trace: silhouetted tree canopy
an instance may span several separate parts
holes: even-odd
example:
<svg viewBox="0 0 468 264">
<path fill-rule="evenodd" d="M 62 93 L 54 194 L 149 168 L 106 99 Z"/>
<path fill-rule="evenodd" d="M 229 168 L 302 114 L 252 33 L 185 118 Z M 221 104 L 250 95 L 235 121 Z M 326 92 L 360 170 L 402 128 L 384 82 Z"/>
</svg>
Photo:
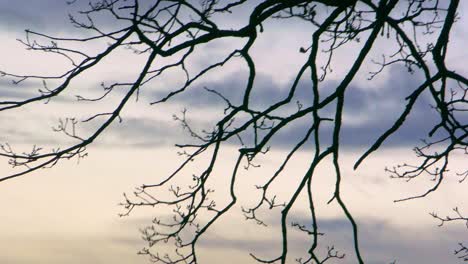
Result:
<svg viewBox="0 0 468 264">
<path fill-rule="evenodd" d="M 175 101 L 187 94 L 208 75 L 222 71 L 231 62 L 245 73 L 233 92 L 206 86 L 200 97 L 216 97 L 222 104 L 223 115 L 214 123 L 202 128 L 194 127 L 186 116 L 190 109 L 173 117 L 191 136 L 190 142 L 179 142 L 176 146 L 185 160 L 160 182 L 146 183 L 124 198 L 124 216 L 141 207 L 172 208 L 173 219 L 156 219 L 141 233 L 148 246 L 140 251 L 152 261 L 164 263 L 197 263 L 197 244 L 210 227 L 233 208 L 242 192 L 235 184 L 240 171 L 257 166 L 257 158 L 277 146 L 276 138 L 301 122 L 306 124 L 285 150 L 287 154 L 267 181 L 258 182 L 255 205 L 243 208 L 242 212 L 247 220 L 266 225 L 257 212 L 264 209 L 280 209 L 281 234 L 280 250 L 271 258 L 251 253 L 252 258 L 262 263 L 290 263 L 288 235 L 293 228 L 310 236 L 310 245 L 305 258 L 295 260 L 299 263 L 328 263 L 346 256 L 333 246 L 320 244 L 321 233 L 312 188 L 317 167 L 326 164 L 332 168 L 336 186 L 328 203 L 336 203 L 352 227 L 354 255 L 345 257 L 354 263 L 367 263 L 360 251 L 358 226 L 341 192 L 343 174 L 340 157 L 342 151 L 343 121 L 348 109 L 344 106 L 355 91 L 350 89 L 353 80 L 362 75 L 369 77 L 369 82 L 395 65 L 403 66 L 415 76 L 415 86 L 405 87 L 405 98 L 401 102 L 398 117 L 374 140 L 366 142 L 366 149 L 355 162 L 355 170 L 403 127 L 419 102 L 428 98 L 437 116 L 430 131 L 426 131 L 424 144 L 413 149 L 419 163 L 402 164 L 388 170 L 392 177 L 409 180 L 429 176 L 435 183 L 423 193 L 416 193 L 399 201 L 422 198 L 437 190 L 446 177 L 459 177 L 461 183 L 468 175 L 468 171 L 448 171 L 452 155 L 467 154 L 468 79 L 448 66 L 446 60 L 449 51 L 451 31 L 459 16 L 459 0 L 442 1 L 420 0 L 295 0 L 231 1 L 209 0 L 94 0 L 83 6 L 81 12 L 69 16 L 72 25 L 82 30 L 82 35 L 64 37 L 28 30 L 22 42 L 29 50 L 47 52 L 52 56 L 62 56 L 70 66 L 55 75 L 42 76 L 14 73 L 2 68 L 1 76 L 19 84 L 28 81 L 38 81 L 39 93 L 26 99 L 1 99 L 0 112 L 6 112 L 38 102 L 48 102 L 75 88 L 74 83 L 122 50 L 133 52 L 143 63 L 121 65 L 139 73 L 130 81 L 118 75 L 111 80 L 102 79 L 102 93 L 96 98 L 77 96 L 77 101 L 98 104 L 111 95 L 120 99 L 111 111 L 94 113 L 84 120 L 69 118 L 61 120 L 55 130 L 73 139 L 70 144 L 49 150 L 34 146 L 29 153 L 19 153 L 8 143 L 1 145 L 1 154 L 17 171 L 10 175 L 2 175 L 0 181 L 10 180 L 69 159 L 82 159 L 86 154 L 86 147 L 96 141 L 113 123 L 120 122 L 123 109 L 143 91 L 152 90 L 161 78 L 174 72 L 179 72 L 181 86 L 156 93 L 159 97 L 151 103 L 155 107 Z M 259 100 L 254 98 L 258 88 L 259 69 L 251 52 L 262 35 L 276 29 L 267 26 L 272 20 L 286 24 L 296 22 L 306 25 L 311 31 L 309 44 L 296 51 L 304 56 L 301 66 L 281 98 Z M 270 187 L 282 177 L 289 161 L 302 149 L 311 153 L 307 171 L 300 177 L 287 201 L 277 201 Z M 233 166 L 217 177 L 229 187 L 223 195 L 229 202 L 220 204 L 212 195 L 210 184 L 226 146 L 235 146 L 239 151 Z M 307 197 L 310 222 L 305 225 L 290 222 L 289 215 L 301 195 Z M 225 55 L 218 61 L 195 67 L 193 62 L 201 56 L 211 57 L 209 44 L 224 45 Z M 464 213 L 455 208 L 454 215 L 445 217 L 432 214 L 442 224 L 450 221 L 468 222 Z M 78 134 L 76 128 L 83 123 L 92 123 L 93 131 L 84 135 Z M 461 243 L 455 254 L 463 261 L 467 261 L 468 249 Z M 335 62 L 344 51 L 352 60 L 349 66 Z M 335 76 L 333 82 L 328 82 L 333 69 L 342 67 L 347 74 Z M 174 251 L 168 254 L 163 253 L 160 245 L 172 245 Z M 203 170 L 186 171 L 195 164 Z M 225 21 L 234 18 L 238 23 L 234 26 Z M 183 180 L 188 174 L 193 179 L 187 184 Z M 366 72 L 366 65 L 372 65 L 374 72 Z M 71 1 L 70 5 L 82 5 L 82 1 Z M 319 246 L 328 246 L 328 250 L 319 252 Z M 298 92 L 306 82 L 306 92 Z M 271 54 L 274 63 L 282 64 Z M 379 58 L 373 55 L 376 51 L 381 53 Z"/>
</svg>

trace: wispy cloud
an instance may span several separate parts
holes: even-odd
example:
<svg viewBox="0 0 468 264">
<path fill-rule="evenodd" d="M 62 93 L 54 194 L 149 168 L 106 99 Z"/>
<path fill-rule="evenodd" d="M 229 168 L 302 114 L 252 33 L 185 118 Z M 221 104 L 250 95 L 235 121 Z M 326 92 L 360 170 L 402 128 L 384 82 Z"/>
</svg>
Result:
<svg viewBox="0 0 468 264">
<path fill-rule="evenodd" d="M 0 28 L 11 30 L 23 30 L 27 28 L 32 29 L 47 29 L 54 26 L 63 26 L 63 22 L 69 19 L 66 11 L 68 7 L 66 1 L 58 0 L 31 1 L 25 0 L 19 0 L 17 1 L 0 1 Z"/>
<path fill-rule="evenodd" d="M 369 82 L 365 85 L 353 84 L 349 87 L 345 103 L 345 114 L 342 135 L 343 146 L 348 147 L 368 146 L 387 129 L 389 129 L 403 111 L 406 105 L 406 98 L 421 84 L 422 80 L 419 76 L 411 75 L 403 68 L 394 67 L 390 69 L 389 76 L 382 86 L 373 88 L 374 82 Z M 208 81 L 196 84 L 186 92 L 174 97 L 172 101 L 185 106 L 189 109 L 203 110 L 208 112 L 225 106 L 223 100 L 215 94 L 209 92 L 203 88 L 215 90 L 231 101 L 235 105 L 240 105 L 243 99 L 246 79 L 246 74 L 241 72 L 219 81 Z M 424 138 L 432 126 L 436 124 L 437 119 L 436 112 L 429 106 L 433 103 L 426 94 L 423 94 L 418 102 L 413 108 L 412 114 L 407 118 L 405 125 L 388 140 L 386 146 L 396 146 L 418 144 L 418 140 Z M 258 74 L 250 99 L 251 105 L 254 109 L 260 110 L 286 97 L 289 90 L 287 86 L 276 83 L 270 75 Z M 312 120 L 307 116 L 300 120 L 293 122 L 275 137 L 272 144 L 285 145 L 293 144 L 299 140 L 311 124 Z M 313 96 L 310 87 L 311 83 L 304 79 L 299 85 L 292 102 L 299 102 L 305 107 L 310 106 Z M 330 93 L 339 84 L 333 80 L 320 84 L 324 94 Z M 332 133 L 332 126 L 324 123 L 322 130 L 324 141 L 330 141 Z M 321 112 L 323 117 L 334 118 L 332 106 Z M 164 97 L 165 93 L 157 91 L 151 97 L 158 98 Z M 297 110 L 297 106 L 293 105 L 284 111 L 292 113 Z M 206 118 L 202 116 L 198 117 L 200 121 Z M 286 84 L 291 84 L 292 80 Z"/>
</svg>

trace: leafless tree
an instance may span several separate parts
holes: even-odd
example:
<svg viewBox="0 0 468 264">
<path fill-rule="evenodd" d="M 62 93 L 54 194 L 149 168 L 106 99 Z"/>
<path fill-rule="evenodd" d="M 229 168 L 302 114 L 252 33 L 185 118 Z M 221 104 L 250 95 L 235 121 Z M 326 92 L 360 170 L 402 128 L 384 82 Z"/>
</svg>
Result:
<svg viewBox="0 0 468 264">
<path fill-rule="evenodd" d="M 193 142 L 176 144 L 185 161 L 161 182 L 141 185 L 133 195 L 126 195 L 123 204 L 126 216 L 139 207 L 172 207 L 174 215 L 171 220 L 157 219 L 141 232 L 149 246 L 140 251 L 154 262 L 171 263 L 197 263 L 197 244 L 209 228 L 235 206 L 240 194 L 235 187 L 239 171 L 256 165 L 256 158 L 268 152 L 276 136 L 296 122 L 305 119 L 310 120 L 308 127 L 270 178 L 258 187 L 258 204 L 242 210 L 246 218 L 262 225 L 266 223 L 256 214 L 260 208 L 280 208 L 281 235 L 281 249 L 274 258 L 265 259 L 252 253 L 254 259 L 263 263 L 287 263 L 289 250 L 288 235 L 293 228 L 309 234 L 310 244 L 307 258 L 297 259 L 298 263 L 322 263 L 345 257 L 331 246 L 323 255 L 318 253 L 320 230 L 318 225 L 312 188 L 317 166 L 329 162 L 335 174 L 335 188 L 329 203 L 336 202 L 351 225 L 357 263 L 365 263 L 360 251 L 357 225 L 341 193 L 342 177 L 340 141 L 343 127 L 344 105 L 350 84 L 369 60 L 369 54 L 380 38 L 395 46 L 395 50 L 374 62 L 378 68 L 368 76 L 370 80 L 391 65 L 403 65 L 408 71 L 421 73 L 425 79 L 417 86 L 409 88 L 398 119 L 374 142 L 369 142 L 368 148 L 355 163 L 356 169 L 389 138 L 401 128 L 423 94 L 430 97 L 439 119 L 428 133 L 423 145 L 413 149 L 421 162 L 414 164 L 404 164 L 387 170 L 395 177 L 409 180 L 429 175 L 436 184 L 422 194 L 417 194 L 398 201 L 424 197 L 437 190 L 448 173 L 450 158 L 456 153 L 467 153 L 467 123 L 463 116 L 467 110 L 468 79 L 446 66 L 446 59 L 451 30 L 458 17 L 459 0 L 442 1 L 420 0 L 298 0 L 230 1 L 208 0 L 157 0 L 149 1 L 127 0 L 94 0 L 82 11 L 69 18 L 73 25 L 88 32 L 86 37 L 59 37 L 28 30 L 22 43 L 30 50 L 48 52 L 52 55 L 62 56 L 70 62 L 69 68 L 54 76 L 21 75 L 2 71 L 2 77 L 11 79 L 17 84 L 35 79 L 44 83 L 37 96 L 19 100 L 4 100 L 0 102 L 0 111 L 4 112 L 36 102 L 46 102 L 60 96 L 72 86 L 72 82 L 102 63 L 104 59 L 121 49 L 129 49 L 146 60 L 132 82 L 115 80 L 111 84 L 103 80 L 103 94 L 97 98 L 76 97 L 78 101 L 99 102 L 111 94 L 123 91 L 118 104 L 112 111 L 95 113 L 82 121 L 97 124 L 94 132 L 83 136 L 76 133 L 74 128 L 81 123 L 75 119 L 65 119 L 55 129 L 74 139 L 76 143 L 48 151 L 35 146 L 29 153 L 18 153 L 8 144 L 2 144 L 0 156 L 7 158 L 12 166 L 20 168 L 16 173 L 0 178 L 3 181 L 31 173 L 41 168 L 53 166 L 64 159 L 81 158 L 86 154 L 86 148 L 105 132 L 113 122 L 119 121 L 122 111 L 132 98 L 137 98 L 141 89 L 151 89 L 151 85 L 169 71 L 178 70 L 185 74 L 184 84 L 151 104 L 158 105 L 175 99 L 188 91 L 202 78 L 233 60 L 241 60 L 248 74 L 245 87 L 235 87 L 242 98 L 241 102 L 235 102 L 216 89 L 206 88 L 207 94 L 218 96 L 225 104 L 224 114 L 213 127 L 199 131 L 190 124 L 184 113 L 173 118 L 193 136 Z M 286 96 L 263 107 L 252 103 L 251 95 L 256 89 L 257 66 L 250 51 L 265 29 L 264 24 L 272 20 L 300 20 L 314 29 L 309 46 L 296 51 L 304 54 L 304 62 L 291 83 Z M 270 187 L 277 181 L 293 156 L 310 142 L 314 142 L 308 170 L 294 188 L 294 192 L 284 203 L 276 201 Z M 213 191 L 209 185 L 215 167 L 222 158 L 222 150 L 226 144 L 238 145 L 238 156 L 232 169 L 222 180 L 231 187 L 226 195 L 230 201 L 226 204 L 219 204 L 210 196 Z M 234 48 L 222 59 L 195 73 L 191 70 L 190 59 L 201 53 L 210 53 L 203 45 L 221 39 L 232 41 Z M 337 52 L 357 43 L 361 49 L 352 48 L 353 63 L 332 90 L 324 90 L 323 85 L 330 73 L 334 57 Z M 310 221 L 307 225 L 295 223 L 291 226 L 288 216 L 301 195 L 307 196 Z M 218 21 L 221 17 L 241 11 L 248 19 L 245 24 L 235 29 L 223 28 Z M 202 172 L 194 175 L 191 185 L 174 184 L 186 174 L 181 172 L 193 161 L 204 167 Z M 299 83 L 305 78 L 310 80 L 310 97 L 295 100 Z M 95 54 L 90 54 L 86 46 L 97 42 L 109 44 Z M 173 244 L 174 254 L 161 254 L 159 244 Z M 466 221 L 457 210 L 459 217 L 447 219 L 433 215 L 443 222 L 458 219 Z M 156 67 L 156 60 L 168 58 L 172 62 Z M 462 182 L 468 176 L 466 172 L 458 172 Z M 331 141 L 323 140 L 324 133 L 330 133 Z M 461 244 L 462 249 L 456 254 L 466 254 L 466 248 Z M 325 130 L 324 126 L 331 126 L 333 131 Z M 159 194 L 170 188 L 170 194 Z M 208 163 L 202 157 L 209 157 Z"/>
<path fill-rule="evenodd" d="M 468 228 L 468 217 L 467 217 L 463 215 L 462 214 L 456 206 L 454 209 L 453 207 L 454 216 L 448 216 L 442 217 L 440 216 L 436 213 L 430 213 L 431 216 L 440 221 L 439 226 L 440 227 L 442 227 L 445 223 L 456 222 L 464 222 L 467 228 Z M 454 251 L 454 254 L 458 256 L 458 258 L 464 261 L 468 261 L 468 249 L 463 243 L 459 243 L 459 248 Z M 464 179 L 463 177 L 462 182 Z"/>
</svg>

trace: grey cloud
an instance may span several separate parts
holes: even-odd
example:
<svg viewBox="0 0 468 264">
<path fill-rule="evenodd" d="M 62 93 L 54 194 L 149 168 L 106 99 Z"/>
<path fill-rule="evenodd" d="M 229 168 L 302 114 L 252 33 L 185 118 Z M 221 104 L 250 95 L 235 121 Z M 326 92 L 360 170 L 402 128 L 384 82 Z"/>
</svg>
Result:
<svg viewBox="0 0 468 264">
<path fill-rule="evenodd" d="M 43 0 L 39 1 L 21 0 L 12 1 L 6 0 L 0 0 L 0 29 L 16 32 L 28 29 L 42 33 L 53 34 L 62 31 L 69 33 L 73 30 L 75 35 L 81 33 L 85 34 L 86 30 L 76 29 L 71 23 L 69 15 L 82 22 L 87 23 L 88 21 L 86 17 L 79 14 L 80 11 L 89 10 L 89 2 L 93 3 L 96 1 L 89 1 L 79 0 L 75 1 L 63 0 Z M 122 26 L 114 18 L 101 12 L 99 15 L 93 17 L 95 23 L 101 30 Z M 74 4 L 67 4 L 72 1 Z"/>
<path fill-rule="evenodd" d="M 177 122 L 161 120 L 156 118 L 126 118 L 124 115 L 123 122 L 114 122 L 99 138 L 94 144 L 98 146 L 110 148 L 117 147 L 129 147 L 146 148 L 169 145 L 182 142 L 189 143 L 192 139 L 181 127 Z M 2 114 L 1 119 L 3 125 L 0 129 L 0 143 L 7 142 L 14 145 L 19 143 L 32 144 L 40 146 L 60 146 L 69 145 L 75 142 L 65 135 L 60 133 L 54 132 L 51 127 L 44 126 L 43 117 L 32 114 L 28 117 L 22 116 L 17 116 L 13 115 Z M 81 123 L 78 125 L 79 135 L 83 137 L 88 136 L 95 132 L 97 128 L 97 124 L 93 123 Z M 52 122 L 53 126 L 57 126 L 58 122 Z M 65 102 L 65 104 L 70 103 L 74 102 Z"/>
<path fill-rule="evenodd" d="M 342 128 L 342 147 L 360 148 L 369 146 L 384 132 L 391 126 L 404 109 L 406 102 L 404 98 L 410 94 L 421 81 L 421 77 L 408 75 L 403 69 L 392 68 L 389 80 L 378 88 L 358 87 L 353 83 L 349 88 L 345 102 L 345 123 Z M 180 126 L 177 122 L 135 117 L 129 118 L 124 118 L 123 122 L 114 124 L 107 130 L 98 143 L 102 145 L 113 146 L 150 147 L 178 143 L 187 143 L 193 140 Z M 246 74 L 238 73 L 222 81 L 196 84 L 184 93 L 177 95 L 172 102 L 187 107 L 189 114 L 191 109 L 198 110 L 196 115 L 191 114 L 190 118 L 195 127 L 211 128 L 213 121 L 202 114 L 216 111 L 221 111 L 225 106 L 224 102 L 216 95 L 205 90 L 204 87 L 220 92 L 234 104 L 241 104 L 243 98 L 241 89 L 245 88 Z M 419 144 L 419 140 L 425 137 L 430 129 L 437 121 L 437 114 L 430 106 L 431 102 L 426 95 L 422 95 L 421 99 L 414 107 L 412 113 L 407 119 L 405 125 L 388 139 L 384 146 L 413 146 Z M 258 74 L 256 83 L 251 98 L 251 104 L 257 109 L 263 109 L 269 105 L 282 99 L 287 96 L 289 82 L 283 87 L 274 82 L 270 75 Z M 311 116 L 307 116 L 293 122 L 285 127 L 274 136 L 269 145 L 281 148 L 289 147 L 302 139 L 312 123 Z M 310 83 L 305 80 L 299 83 L 296 95 L 287 111 L 291 113 L 297 111 L 296 101 L 300 101 L 305 107 L 309 105 L 312 97 L 310 89 Z M 3 89 L 4 85 L 0 85 L 2 97 L 20 97 L 27 96 L 29 89 Z M 330 142 L 332 135 L 332 123 L 324 122 L 321 128 L 322 134 L 321 142 Z M 326 93 L 330 93 L 338 83 L 332 82 L 326 82 L 321 89 Z M 324 109 L 321 116 L 333 118 L 333 105 L 328 109 Z M 164 96 L 161 92 L 154 92 L 149 96 L 156 99 Z M 346 118 L 351 119 L 356 119 L 358 123 L 347 122 Z M 314 142 L 309 142 L 306 146 L 310 146 Z M 372 81 L 367 85 L 375 85 Z"/>
<path fill-rule="evenodd" d="M 166 145 L 176 143 L 176 139 L 185 139 L 186 143 L 190 138 L 176 122 L 169 122 L 156 119 L 146 118 L 124 118 L 122 123 L 115 122 L 102 136 L 101 140 L 98 144 L 110 147 L 111 146 L 115 146 L 119 147 L 126 146 L 144 148 Z"/>
<path fill-rule="evenodd" d="M 387 221 L 372 219 L 362 219 L 359 224 L 360 247 L 367 264 L 389 263 L 394 260 L 400 264 L 421 263 L 433 264 L 444 263 L 456 263 L 456 257 L 452 253 L 458 242 L 466 238 L 465 230 L 449 230 L 445 233 L 435 227 L 418 230 L 398 227 Z M 320 231 L 326 234 L 319 238 L 322 246 L 333 245 L 341 253 L 345 253 L 346 257 L 342 263 L 355 263 L 353 254 L 351 228 L 350 222 L 343 218 L 323 219 L 318 222 Z M 276 256 L 275 250 L 279 250 L 280 239 L 253 240 L 241 239 L 236 240 L 218 237 L 213 239 L 208 237 L 200 243 L 208 249 L 233 249 L 265 256 Z M 299 254 L 298 249 L 310 244 L 310 239 L 306 235 L 290 233 L 289 238 L 289 243 L 291 250 L 291 254 Z M 296 221 L 307 223 L 309 219 L 300 220 L 301 216 L 295 216 Z M 322 256 L 325 252 L 325 248 L 318 249 Z M 277 232 L 281 232 L 278 226 L 273 225 Z"/>
<path fill-rule="evenodd" d="M 236 250 L 245 252 L 256 253 L 272 254 L 275 250 L 278 251 L 280 250 L 280 246 L 279 241 L 271 240 L 263 240 L 259 239 L 255 240 L 238 240 L 220 237 L 218 236 L 213 236 L 213 233 L 205 239 L 201 239 L 198 245 L 207 249 L 230 250 Z"/>
<path fill-rule="evenodd" d="M 205 108 L 220 107 L 225 105 L 224 101 L 216 94 L 206 91 L 204 88 L 217 91 L 230 101 L 234 105 L 240 105 L 243 100 L 243 96 L 247 80 L 247 76 L 245 72 L 237 72 L 226 78 L 221 81 L 207 81 L 200 83 L 196 83 L 184 92 L 179 94 L 174 97 L 174 101 L 188 105 L 190 107 L 201 107 Z M 270 76 L 262 74 L 257 74 L 257 78 L 255 83 L 255 87 L 250 98 L 252 106 L 265 106 L 270 103 L 282 99 L 286 94 L 281 93 L 280 89 Z M 157 100 L 163 98 L 168 93 L 157 91 L 149 95 Z"/>
<path fill-rule="evenodd" d="M 0 97 L 2 101 L 6 100 L 17 99 L 25 99 L 30 98 L 34 96 L 38 96 L 37 88 L 38 86 L 31 84 L 33 83 L 27 82 L 23 82 L 19 84 L 15 84 L 10 80 L 8 80 L 4 78 L 0 78 Z"/>
<path fill-rule="evenodd" d="M 32 144 L 40 146 L 54 146 L 64 144 L 68 138 L 65 136 L 52 136 L 46 132 L 51 132 L 51 130 L 39 130 L 32 128 L 27 129 L 21 128 L 18 119 L 10 118 L 6 118 L 4 117 L 1 119 L 3 124 L 7 124 L 0 128 L 0 143 L 8 143 L 14 146 L 17 144 Z"/>
<path fill-rule="evenodd" d="M 392 67 L 389 74 L 390 76 L 384 84 L 383 87 L 370 89 L 357 89 L 354 87 L 350 87 L 345 100 L 345 111 L 353 115 L 361 116 L 370 119 L 363 124 L 353 125 L 345 125 L 342 132 L 344 144 L 366 146 L 372 143 L 383 133 L 391 127 L 404 110 L 408 102 L 405 98 L 411 94 L 423 81 L 421 77 L 416 75 L 410 75 L 404 68 Z M 405 145 L 411 145 L 418 144 L 420 139 L 425 138 L 430 130 L 438 121 L 436 111 L 430 107 L 434 104 L 426 93 L 423 93 L 414 106 L 410 114 L 406 119 L 405 124 L 387 140 L 386 146 Z M 373 86 L 372 80 L 366 85 Z"/>
<path fill-rule="evenodd" d="M 382 220 L 370 218 L 356 218 L 358 225 L 358 232 L 361 251 L 366 260 L 366 263 L 374 264 L 381 263 L 389 263 L 394 260 L 398 263 L 456 263 L 456 258 L 452 253 L 457 246 L 457 242 L 466 240 L 466 229 L 462 225 L 444 229 L 438 228 L 436 225 L 418 228 L 414 228 L 397 226 L 389 220 Z M 336 245 L 337 249 L 348 256 L 345 263 L 354 263 L 353 256 L 351 225 L 347 219 L 343 218 L 318 219 L 319 231 L 325 233 L 325 237 L 321 237 L 323 243 L 328 243 L 331 245 Z M 300 214 L 291 215 L 292 220 L 303 224 L 310 223 L 310 218 Z M 306 242 L 307 237 L 296 237 L 292 243 L 300 244 Z"/>
<path fill-rule="evenodd" d="M 0 27 L 2 28 L 16 31 L 28 28 L 37 30 L 57 26 L 61 27 L 68 18 L 67 11 L 69 8 L 65 0 L 46 0 L 40 1 L 18 0 L 14 1 L 4 0 L 0 0 Z"/>
<path fill-rule="evenodd" d="M 388 80 L 380 87 L 371 87 L 375 82 L 370 81 L 366 83 L 369 87 L 359 87 L 354 83 L 349 87 L 345 101 L 345 118 L 342 133 L 343 147 L 359 147 L 371 145 L 383 132 L 389 129 L 403 111 L 407 102 L 405 98 L 422 83 L 422 77 L 415 75 L 411 75 L 402 68 L 392 67 L 390 71 Z M 236 105 L 241 104 L 247 78 L 245 73 L 238 73 L 221 81 L 196 84 L 184 93 L 178 95 L 174 98 L 175 102 L 185 105 L 189 108 L 200 108 L 210 112 L 215 108 L 223 108 L 224 102 L 217 95 L 207 92 L 204 87 L 215 90 L 223 95 Z M 437 123 L 437 113 L 430 107 L 432 103 L 427 94 L 423 94 L 414 107 L 405 124 L 387 140 L 386 146 L 411 145 L 418 144 L 419 139 L 425 138 L 431 127 Z M 262 109 L 286 97 L 289 87 L 283 87 L 273 81 L 271 77 L 263 74 L 257 74 L 255 85 L 251 97 L 251 106 L 256 109 Z M 312 123 L 310 117 L 304 117 L 287 126 L 273 138 L 272 145 L 285 145 L 294 144 L 301 139 Z M 284 111 L 293 113 L 297 108 L 294 102 L 299 101 L 305 107 L 310 106 L 313 96 L 310 90 L 310 81 L 301 81 L 290 107 Z M 332 92 L 338 83 L 331 81 L 322 83 L 323 97 Z M 323 141 L 331 141 L 332 126 L 325 123 L 322 127 Z M 332 106 L 322 111 L 322 117 L 334 118 Z M 163 97 L 163 93 L 155 92 L 154 97 L 159 98 Z M 285 85 L 291 85 L 291 80 Z"/>
<path fill-rule="evenodd" d="M 41 92 L 38 90 L 45 90 L 42 82 L 29 81 L 29 80 L 16 84 L 13 81 L 6 78 L 0 78 L 0 101 L 19 101 L 41 96 Z M 60 95 L 52 98 L 46 102 L 58 102 L 71 103 L 76 102 L 76 98 L 71 96 Z"/>
<path fill-rule="evenodd" d="M 374 264 L 389 263 L 394 260 L 399 264 L 425 263 L 429 264 L 450 263 L 457 263 L 457 260 L 452 251 L 457 248 L 457 242 L 466 240 L 466 228 L 462 225 L 438 228 L 436 222 L 428 226 L 419 228 L 398 226 L 389 220 L 357 217 L 358 229 L 361 252 L 367 263 Z M 242 235 L 242 226 L 254 223 L 245 221 L 238 222 L 239 231 L 234 237 L 225 235 L 222 228 L 216 231 L 210 230 L 205 234 L 198 244 L 200 250 L 215 250 L 219 252 L 227 252 L 237 251 L 243 254 L 253 253 L 263 257 L 276 257 L 281 248 L 281 228 L 278 219 L 271 214 L 264 219 L 268 223 L 268 227 L 258 226 L 258 233 Z M 319 231 L 326 234 L 319 237 L 320 243 L 319 252 L 322 257 L 325 253 L 326 246 L 333 246 L 342 253 L 346 254 L 345 260 L 338 263 L 355 263 L 353 253 L 352 227 L 348 220 L 342 217 L 318 219 Z M 311 243 L 309 235 L 298 231 L 289 231 L 288 236 L 291 256 L 300 257 Z M 288 219 L 288 223 L 297 222 L 310 228 L 310 218 L 302 213 L 292 213 Z M 151 223 L 152 218 L 135 218 L 121 224 L 125 227 L 145 226 Z M 237 220 L 231 219 L 224 219 L 232 223 Z M 136 240 L 131 244 L 136 245 Z"/>
</svg>

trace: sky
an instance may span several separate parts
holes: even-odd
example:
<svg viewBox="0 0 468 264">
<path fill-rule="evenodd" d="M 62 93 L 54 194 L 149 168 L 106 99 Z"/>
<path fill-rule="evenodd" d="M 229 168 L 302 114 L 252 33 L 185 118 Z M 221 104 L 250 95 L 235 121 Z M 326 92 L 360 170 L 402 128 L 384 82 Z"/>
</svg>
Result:
<svg viewBox="0 0 468 264">
<path fill-rule="evenodd" d="M 187 116 L 197 128 L 211 126 L 223 112 L 223 102 L 202 88 L 213 86 L 234 102 L 242 100 L 234 87 L 244 86 L 246 73 L 239 61 L 234 61 L 218 73 L 209 75 L 198 82 L 191 89 L 168 104 L 153 106 L 149 104 L 163 97 L 169 89 L 181 83 L 178 73 L 169 74 L 142 91 L 139 100 L 130 102 L 122 115 L 124 122 L 113 124 L 88 150 L 88 156 L 79 162 L 71 160 L 17 179 L 0 183 L 0 234 L 0 263 L 24 264 L 29 263 L 148 263 L 147 259 L 135 253 L 145 245 L 138 231 L 162 213 L 148 208 L 137 210 L 127 217 L 118 217 L 125 210 L 117 204 L 123 201 L 122 192 L 130 193 L 138 186 L 156 181 L 170 172 L 181 160 L 173 144 L 191 139 L 172 118 L 187 107 Z M 459 184 L 456 177 L 449 177 L 437 192 L 421 200 L 394 204 L 393 200 L 424 192 L 433 183 L 426 180 L 407 182 L 391 180 L 383 168 L 416 159 L 411 150 L 426 133 L 437 118 L 425 96 L 419 102 L 403 127 L 355 172 L 351 165 L 374 139 L 389 127 L 402 110 L 401 102 L 408 94 L 407 87 L 413 87 L 421 82 L 421 76 L 408 74 L 404 68 L 391 67 L 374 80 L 368 81 L 368 72 L 373 66 L 369 63 L 349 88 L 342 142 L 343 152 L 344 196 L 359 224 L 363 255 L 369 263 L 451 263 L 458 263 L 452 253 L 459 241 L 467 241 L 468 229 L 462 224 L 448 224 L 441 228 L 428 214 L 435 211 L 447 216 L 455 206 L 468 213 L 465 183 Z M 260 211 L 270 226 L 263 228 L 242 218 L 241 205 L 251 205 L 255 195 L 254 183 L 266 175 L 271 175 L 289 147 L 302 136 L 307 125 L 305 120 L 294 124 L 274 138 L 272 151 L 261 159 L 262 167 L 240 172 L 239 183 L 239 205 L 213 227 L 199 245 L 200 263 L 254 263 L 248 254 L 253 251 L 257 256 L 272 257 L 279 248 L 279 210 Z M 129 51 L 123 50 L 113 55 L 99 67 L 74 84 L 66 94 L 46 104 L 34 104 L 23 109 L 0 113 L 0 143 L 7 142 L 19 150 L 29 149 L 32 144 L 49 147 L 71 143 L 68 139 L 51 131 L 59 118 L 74 117 L 81 119 L 98 111 L 105 111 L 117 102 L 119 93 L 105 101 L 97 103 L 76 102 L 75 95 L 97 96 L 101 91 L 99 82 L 118 78 L 132 80 L 143 61 Z M 80 33 L 68 23 L 68 12 L 76 11 L 80 6 L 69 6 L 62 0 L 14 1 L 0 0 L 0 71 L 35 74 L 55 74 L 63 71 L 67 64 L 62 59 L 26 51 L 17 40 L 24 38 L 24 28 L 51 34 L 68 36 Z M 308 43 L 312 30 L 302 24 L 273 21 L 266 24 L 264 33 L 255 45 L 252 52 L 259 69 L 251 104 L 261 107 L 285 95 L 304 57 L 297 51 Z M 321 216 L 319 224 L 327 235 L 322 242 L 333 244 L 348 256 L 342 263 L 354 263 L 350 246 L 350 226 L 336 205 L 327 205 L 334 183 L 329 167 L 321 166 L 315 187 Z M 464 62 L 468 56 L 464 43 L 468 42 L 465 12 L 460 12 L 461 19 L 455 26 L 450 44 L 448 64 L 462 74 L 468 74 Z M 290 176 L 273 187 L 281 201 L 291 194 L 288 188 L 302 176 L 312 155 L 309 149 L 296 154 L 285 172 Z M 222 57 L 234 43 L 219 41 L 203 47 L 205 51 L 194 57 L 188 71 L 194 71 Z M 38 90 L 38 84 L 27 82 L 13 87 L 8 80 L 0 78 L 0 98 L 16 99 L 30 96 Z M 354 57 L 345 51 L 336 55 L 334 72 L 323 86 L 332 88 Z M 224 168 L 232 166 L 236 149 L 228 145 L 214 174 L 225 175 Z M 300 257 L 300 250 L 309 242 L 301 233 L 291 232 L 292 257 Z M 302 200 L 293 210 L 291 219 L 306 225 L 308 213 Z M 295 97 L 306 105 L 308 81 L 302 81 Z M 459 154 L 450 161 L 454 169 L 462 168 L 467 158 Z M 0 176 L 13 171 L 3 159 L 0 165 Z M 231 16 L 222 22 L 231 25 L 242 24 L 241 18 Z M 390 48 L 380 41 L 371 56 L 378 57 L 379 52 Z M 84 123 L 79 132 L 88 133 L 95 127 Z M 92 52 L 102 48 L 102 43 L 84 47 Z M 462 1 L 460 10 L 465 11 L 468 5 Z"/>
</svg>

